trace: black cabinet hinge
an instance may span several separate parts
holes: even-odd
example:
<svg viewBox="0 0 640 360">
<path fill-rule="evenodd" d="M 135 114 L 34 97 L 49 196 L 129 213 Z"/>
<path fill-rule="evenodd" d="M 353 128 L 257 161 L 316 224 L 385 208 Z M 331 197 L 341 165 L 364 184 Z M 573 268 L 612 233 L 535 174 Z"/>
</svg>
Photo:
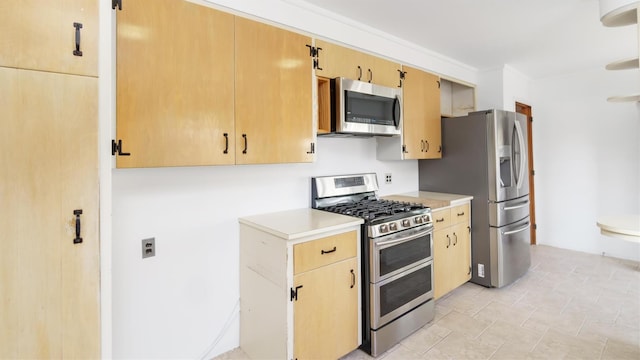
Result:
<svg viewBox="0 0 640 360">
<path fill-rule="evenodd" d="M 403 82 L 406 77 L 406 71 L 398 70 L 397 70 L 399 73 L 399 83 L 398 87 L 401 88 L 403 87 Z"/>
<path fill-rule="evenodd" d="M 297 302 L 298 296 L 298 289 L 302 288 L 304 286 L 300 285 L 298 286 L 296 286 L 295 289 L 293 288 L 290 289 L 290 301 L 294 301 L 295 299 Z"/>
<path fill-rule="evenodd" d="M 310 151 L 305 152 L 308 154 L 314 154 L 315 152 L 315 143 L 312 142 L 310 145 Z"/>
<path fill-rule="evenodd" d="M 117 142 L 114 140 L 112 140 L 112 156 L 118 155 L 119 156 L 130 156 L 130 153 L 127 153 L 123 152 L 123 148 L 122 141 L 120 138 Z"/>
<path fill-rule="evenodd" d="M 406 145 L 403 144 L 402 147 L 402 153 L 408 153 Z"/>
<path fill-rule="evenodd" d="M 118 10 L 122 10 L 122 0 L 112 0 L 112 9 L 115 10 L 117 5 L 118 9 Z"/>
<path fill-rule="evenodd" d="M 322 70 L 324 70 L 320 67 L 319 58 L 319 54 L 322 49 L 323 48 L 318 47 L 314 47 L 310 45 L 304 45 L 309 48 L 309 56 L 312 57 L 313 61 L 313 69 Z"/>
</svg>

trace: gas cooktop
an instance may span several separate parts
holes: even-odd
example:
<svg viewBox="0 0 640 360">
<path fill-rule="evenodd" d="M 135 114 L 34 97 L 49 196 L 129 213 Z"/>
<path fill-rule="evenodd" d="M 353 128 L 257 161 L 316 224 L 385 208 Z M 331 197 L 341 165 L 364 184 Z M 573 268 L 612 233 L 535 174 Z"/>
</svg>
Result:
<svg viewBox="0 0 640 360">
<path fill-rule="evenodd" d="M 340 203 L 324 207 L 318 207 L 318 209 L 346 215 L 350 215 L 362 218 L 369 221 L 386 219 L 399 214 L 405 214 L 400 217 L 405 217 L 406 213 L 414 212 L 415 210 L 426 209 L 427 207 L 421 204 L 417 203 L 404 202 L 379 199 L 365 199 L 354 202 L 350 202 Z"/>
</svg>

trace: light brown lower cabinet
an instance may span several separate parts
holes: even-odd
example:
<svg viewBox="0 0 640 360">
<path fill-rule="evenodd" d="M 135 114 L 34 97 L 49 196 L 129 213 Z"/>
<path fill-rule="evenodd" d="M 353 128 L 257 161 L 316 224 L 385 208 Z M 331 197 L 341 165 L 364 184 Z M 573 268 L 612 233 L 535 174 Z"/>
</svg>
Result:
<svg viewBox="0 0 640 360">
<path fill-rule="evenodd" d="M 471 276 L 471 247 L 470 224 L 470 203 L 444 209 L 433 211 L 434 231 L 434 297 L 437 299 L 470 280 Z"/>
<path fill-rule="evenodd" d="M 288 241 L 272 233 L 240 223 L 240 346 L 249 357 L 256 359 L 338 359 L 360 346 L 360 297 L 358 241 L 359 231 L 354 228 L 342 232 L 320 233 L 292 241 Z"/>
</svg>

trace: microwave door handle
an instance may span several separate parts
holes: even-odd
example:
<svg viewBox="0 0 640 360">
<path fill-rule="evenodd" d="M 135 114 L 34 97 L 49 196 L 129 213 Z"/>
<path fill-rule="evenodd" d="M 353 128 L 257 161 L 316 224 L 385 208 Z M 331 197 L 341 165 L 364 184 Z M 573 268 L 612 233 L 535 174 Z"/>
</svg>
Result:
<svg viewBox="0 0 640 360">
<path fill-rule="evenodd" d="M 401 111 L 400 101 L 398 97 L 395 97 L 393 107 L 393 118 L 394 124 L 397 129 L 400 125 Z"/>
</svg>

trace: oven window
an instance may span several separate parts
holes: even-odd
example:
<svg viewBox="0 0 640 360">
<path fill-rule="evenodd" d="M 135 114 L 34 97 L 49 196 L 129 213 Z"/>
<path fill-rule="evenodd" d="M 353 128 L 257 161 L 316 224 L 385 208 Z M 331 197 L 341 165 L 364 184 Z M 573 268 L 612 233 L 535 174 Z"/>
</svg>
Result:
<svg viewBox="0 0 640 360">
<path fill-rule="evenodd" d="M 382 277 L 397 270 L 420 261 L 423 261 L 431 257 L 431 233 L 427 234 L 427 235 L 396 245 L 380 250 L 379 251 L 379 276 Z"/>
<path fill-rule="evenodd" d="M 398 308 L 427 293 L 432 290 L 432 267 L 430 263 L 429 265 L 395 280 L 380 287 L 380 317 L 382 317 Z"/>
</svg>

